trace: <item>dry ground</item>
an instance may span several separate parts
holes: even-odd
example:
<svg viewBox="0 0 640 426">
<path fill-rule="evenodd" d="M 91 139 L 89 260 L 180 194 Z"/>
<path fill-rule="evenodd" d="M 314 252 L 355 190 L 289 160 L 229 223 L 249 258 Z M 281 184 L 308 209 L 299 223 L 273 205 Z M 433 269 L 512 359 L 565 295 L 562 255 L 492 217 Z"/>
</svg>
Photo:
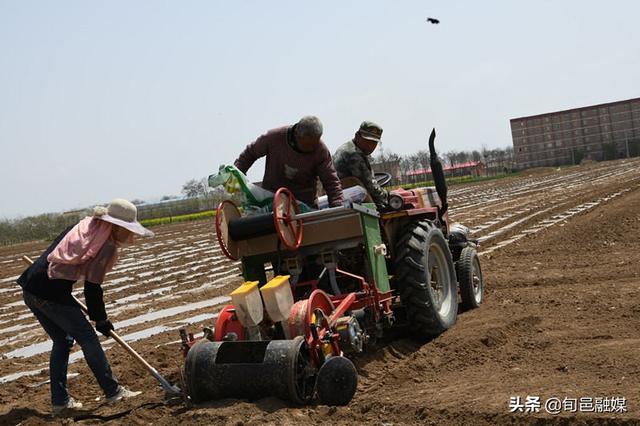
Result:
<svg viewBox="0 0 640 426">
<path fill-rule="evenodd" d="M 112 346 L 107 353 L 116 374 L 129 387 L 146 391 L 141 397 L 111 408 L 103 405 L 97 385 L 82 360 L 71 365 L 70 393 L 86 402 L 87 410 L 75 414 L 79 423 L 148 424 L 308 424 L 312 423 L 433 424 L 640 424 L 640 161 L 624 161 L 558 170 L 551 169 L 516 178 L 450 189 L 453 218 L 470 226 L 482 243 L 482 261 L 487 299 L 480 309 L 460 314 L 456 326 L 430 342 L 421 344 L 402 336 L 385 343 L 356 360 L 360 376 L 357 395 L 349 406 L 336 408 L 314 405 L 300 409 L 271 398 L 253 402 L 225 400 L 198 407 L 186 407 L 179 401 L 165 401 L 159 387 L 118 347 Z M 112 286 L 107 288 L 108 309 L 136 349 L 172 381 L 178 381 L 181 362 L 175 330 L 187 316 L 192 330 L 210 322 L 222 297 L 237 285 L 236 266 L 220 259 L 210 221 L 159 227 L 157 236 L 122 257 L 123 265 L 110 276 Z M 10 280 L 24 267 L 17 262 L 21 254 L 37 255 L 45 243 L 36 243 L 0 248 L 0 340 L 3 344 L 0 366 L 0 424 L 41 424 L 53 421 L 49 415 L 49 394 L 46 367 L 48 357 L 46 337 L 29 316 Z M 509 413 L 509 398 L 539 396 L 543 402 L 549 398 L 626 397 L 627 413 L 565 413 L 555 416 L 544 413 Z M 164 311 L 199 301 L 205 302 L 182 312 Z M 41 369 L 46 370 L 15 379 L 10 374 Z"/>
</svg>

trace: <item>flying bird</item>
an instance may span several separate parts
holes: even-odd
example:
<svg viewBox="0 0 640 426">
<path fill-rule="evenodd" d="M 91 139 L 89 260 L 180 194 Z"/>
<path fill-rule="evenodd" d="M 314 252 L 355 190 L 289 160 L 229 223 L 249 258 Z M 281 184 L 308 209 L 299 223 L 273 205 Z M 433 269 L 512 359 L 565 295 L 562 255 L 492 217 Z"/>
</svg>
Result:
<svg viewBox="0 0 640 426">
<path fill-rule="evenodd" d="M 427 20 L 426 21 L 433 24 L 439 24 L 440 21 L 438 19 L 434 18 L 427 18 Z"/>
</svg>

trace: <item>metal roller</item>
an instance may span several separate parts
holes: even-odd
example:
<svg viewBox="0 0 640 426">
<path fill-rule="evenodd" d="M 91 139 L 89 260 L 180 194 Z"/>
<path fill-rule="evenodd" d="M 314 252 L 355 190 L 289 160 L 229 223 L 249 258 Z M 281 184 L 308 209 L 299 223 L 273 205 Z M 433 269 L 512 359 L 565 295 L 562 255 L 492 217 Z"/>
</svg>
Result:
<svg viewBox="0 0 640 426">
<path fill-rule="evenodd" d="M 285 249 L 296 250 L 300 247 L 302 240 L 302 221 L 298 218 L 300 211 L 294 196 L 287 188 L 281 188 L 276 191 L 273 200 L 273 212 L 265 214 L 242 217 L 239 209 L 231 200 L 221 202 L 216 210 L 216 233 L 218 241 L 223 252 L 226 256 L 234 260 L 238 260 L 239 252 L 237 242 L 265 236 L 275 234 L 282 243 Z"/>
<path fill-rule="evenodd" d="M 194 403 L 223 398 L 236 398 L 253 400 L 269 396 L 274 396 L 300 405 L 309 401 L 313 395 L 317 371 L 309 362 L 303 338 L 299 336 L 292 340 L 250 341 L 232 341 L 218 342 L 202 341 L 194 345 L 188 352 L 184 369 L 184 377 L 188 395 Z"/>
<path fill-rule="evenodd" d="M 274 214 L 271 213 L 265 214 L 243 217 L 230 221 L 228 225 L 229 235 L 234 241 L 238 241 L 276 233 L 276 230 L 273 215 Z"/>
</svg>

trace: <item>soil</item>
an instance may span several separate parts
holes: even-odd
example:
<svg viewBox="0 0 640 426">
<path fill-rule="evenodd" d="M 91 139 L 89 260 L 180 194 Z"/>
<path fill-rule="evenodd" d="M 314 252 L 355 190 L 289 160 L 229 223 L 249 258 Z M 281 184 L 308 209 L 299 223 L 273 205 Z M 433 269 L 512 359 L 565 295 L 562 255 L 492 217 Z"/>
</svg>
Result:
<svg viewBox="0 0 640 426">
<path fill-rule="evenodd" d="M 459 314 L 456 326 L 431 341 L 421 342 L 401 333 L 382 342 L 354 360 L 359 373 L 358 390 L 352 402 L 346 407 L 309 406 L 295 407 L 272 397 L 256 401 L 224 400 L 193 407 L 180 400 L 167 400 L 155 380 L 137 365 L 124 350 L 106 340 L 108 358 L 119 380 L 131 389 L 145 391 L 141 396 L 109 407 L 83 360 L 70 364 L 69 392 L 87 408 L 60 419 L 51 418 L 47 369 L 48 349 L 46 336 L 20 301 L 20 293 L 11 279 L 25 269 L 19 259 L 23 255 L 35 257 L 47 246 L 44 241 L 0 248 L 0 381 L 0 424 L 40 425 L 49 423 L 130 424 L 340 424 L 640 424 L 640 160 L 590 164 L 563 169 L 543 169 L 512 178 L 450 188 L 451 218 L 468 226 L 481 241 L 481 258 L 485 287 L 485 300 L 481 308 Z M 220 257 L 211 220 L 158 227 L 154 238 L 142 240 L 122 254 L 120 266 L 108 276 L 105 286 L 107 309 L 122 335 L 153 334 L 129 343 L 172 383 L 179 383 L 182 363 L 177 327 L 187 318 L 192 332 L 212 323 L 211 315 L 219 310 L 224 298 L 240 283 L 237 265 Z M 626 397 L 626 413 L 592 412 L 586 404 L 579 413 L 565 411 L 555 416 L 545 411 L 543 402 L 551 398 L 609 398 Z M 510 398 L 538 396 L 543 405 L 536 413 L 510 412 Z M 40 373 L 7 381 L 8 375 L 43 368 Z M 183 312 L 166 311 L 202 301 Z M 39 342 L 45 349 L 19 350 Z"/>
</svg>

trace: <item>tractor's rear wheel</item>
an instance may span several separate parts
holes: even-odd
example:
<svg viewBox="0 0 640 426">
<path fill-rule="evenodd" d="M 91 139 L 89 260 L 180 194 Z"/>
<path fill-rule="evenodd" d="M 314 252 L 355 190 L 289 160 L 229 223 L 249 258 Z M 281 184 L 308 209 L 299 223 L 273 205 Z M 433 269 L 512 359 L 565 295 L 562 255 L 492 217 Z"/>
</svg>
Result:
<svg viewBox="0 0 640 426">
<path fill-rule="evenodd" d="M 411 330 L 417 338 L 428 338 L 437 336 L 455 324 L 457 312 L 457 283 L 452 256 L 441 230 L 428 221 L 416 221 L 408 224 L 396 245 L 395 279 L 402 303 L 405 307 Z"/>
<path fill-rule="evenodd" d="M 462 308 L 466 310 L 474 309 L 479 307 L 483 300 L 483 278 L 478 255 L 476 249 L 472 247 L 466 247 L 462 249 L 460 257 L 456 265 L 457 275 L 459 282 Z"/>
</svg>

